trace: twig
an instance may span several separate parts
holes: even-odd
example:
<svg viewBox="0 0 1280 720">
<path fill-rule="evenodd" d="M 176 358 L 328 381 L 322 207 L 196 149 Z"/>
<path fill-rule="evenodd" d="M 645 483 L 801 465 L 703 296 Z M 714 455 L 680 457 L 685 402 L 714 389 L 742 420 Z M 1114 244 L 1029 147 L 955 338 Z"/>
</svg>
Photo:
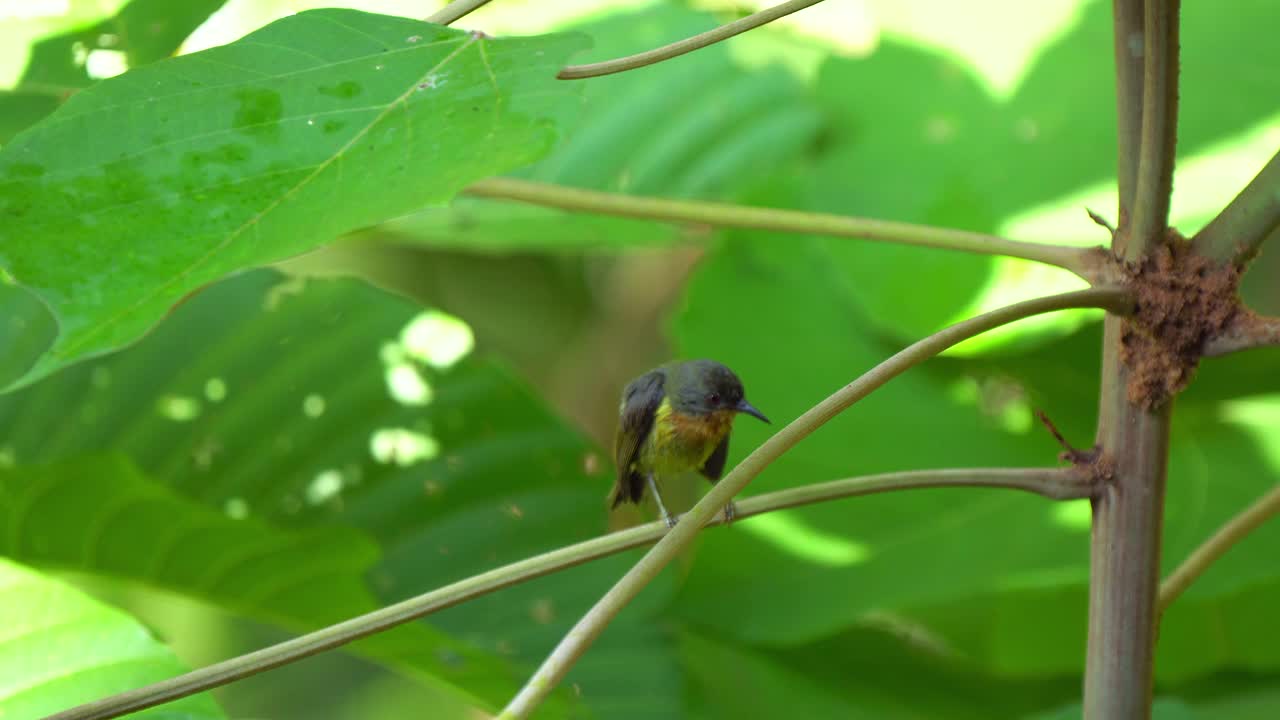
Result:
<svg viewBox="0 0 1280 720">
<path fill-rule="evenodd" d="M 557 75 L 561 79 L 580 79 L 600 76 L 622 72 L 658 63 L 705 47 L 766 24 L 787 15 L 816 4 L 822 0 L 789 0 L 778 5 L 761 11 L 706 32 L 651 50 L 625 57 L 601 62 L 566 67 Z"/>
<path fill-rule="evenodd" d="M 1108 230 L 1111 237 L 1113 240 L 1116 233 L 1116 227 L 1101 215 L 1089 208 L 1086 208 L 1086 212 L 1091 220 L 1096 224 Z"/>
<path fill-rule="evenodd" d="M 232 659 L 58 713 L 45 720 L 104 720 L 169 702 L 309 657 L 475 598 L 567 568 L 656 542 L 667 530 L 664 522 L 656 521 L 589 540 L 485 572 L 350 620 Z M 1003 468 L 999 469 L 941 469 L 878 474 L 807 485 L 748 498 L 737 503 L 737 521 L 778 510 L 889 491 L 945 487 L 995 487 L 1023 490 L 1057 500 L 1087 498 L 1093 489 L 1088 479 L 1069 468 Z M 723 518 L 717 514 L 710 524 L 721 525 Z"/>
<path fill-rule="evenodd" d="M 1073 466 L 1088 467 L 1097 462 L 1100 456 L 1100 448 L 1096 445 L 1089 450 L 1081 450 L 1070 444 L 1052 421 L 1043 410 L 1035 409 L 1035 415 L 1048 430 L 1063 450 L 1059 455 L 1059 459 L 1072 463 Z"/>
<path fill-rule="evenodd" d="M 427 18 L 425 21 L 447 26 L 487 4 L 491 0 L 454 0 Z"/>
<path fill-rule="evenodd" d="M 1230 520 L 1194 551 L 1162 582 L 1159 589 L 1158 609 L 1161 614 L 1197 579 L 1216 561 L 1235 545 L 1271 518 L 1280 513 L 1280 485 L 1278 485 Z"/>
<path fill-rule="evenodd" d="M 1280 226 L 1280 152 L 1278 152 L 1240 193 L 1207 225 L 1192 238 L 1193 246 L 1203 254 L 1223 262 L 1232 262 L 1242 267 L 1257 254 L 1264 240 Z"/>
<path fill-rule="evenodd" d="M 1138 172 L 1133 204 L 1129 239 L 1124 250 L 1124 259 L 1131 261 L 1138 260 L 1163 241 L 1168 219 L 1176 143 L 1179 13 L 1180 0 L 1146 0 L 1144 20 L 1144 49 L 1142 109 Z"/>
<path fill-rule="evenodd" d="M 731 204 L 632 196 L 496 176 L 471 185 L 464 191 L 470 195 L 509 200 L 576 211 L 679 223 L 690 223 L 722 227 L 757 229 L 852 238 L 1013 257 L 1054 265 L 1091 280 L 1093 273 L 1088 249 L 1017 241 L 986 234 L 872 219 L 771 208 L 749 207 Z"/>
<path fill-rule="evenodd" d="M 1280 317 L 1276 317 L 1260 315 L 1242 306 L 1229 326 L 1222 332 L 1209 340 L 1203 351 L 1203 356 L 1220 356 L 1247 349 L 1280 345 Z"/>
<path fill-rule="evenodd" d="M 829 420 L 893 378 L 963 340 L 1034 315 L 1070 308 L 1101 307 L 1116 312 L 1128 312 L 1133 300 L 1123 288 L 1106 287 L 1050 296 L 1007 306 L 953 325 L 909 346 L 819 403 L 766 441 L 713 487 L 648 553 L 605 594 L 569 632 L 502 713 L 499 719 L 525 718 L 536 709 L 614 617 L 678 554 L 684 550 L 703 526 L 767 466 Z"/>
</svg>

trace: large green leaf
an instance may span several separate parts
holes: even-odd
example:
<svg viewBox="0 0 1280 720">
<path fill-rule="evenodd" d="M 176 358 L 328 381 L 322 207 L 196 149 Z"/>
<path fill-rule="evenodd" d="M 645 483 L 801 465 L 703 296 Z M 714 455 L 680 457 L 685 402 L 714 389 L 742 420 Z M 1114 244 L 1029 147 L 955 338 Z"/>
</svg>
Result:
<svg viewBox="0 0 1280 720">
<path fill-rule="evenodd" d="M 674 197 L 736 199 L 809 150 L 822 124 L 817 107 L 794 74 L 778 65 L 750 66 L 734 58 L 727 46 L 714 46 L 676 60 L 637 71 L 587 80 L 581 112 L 566 129 L 566 142 L 535 165 L 518 173 L 521 177 L 585 188 Z M 501 201 L 460 197 L 448 208 L 432 208 L 385 224 L 369 234 L 381 240 L 484 250 L 534 248 L 554 251 L 668 244 L 682 237 L 671 225 L 629 219 L 581 215 Z M 624 55 L 702 32 L 719 23 L 715 16 L 670 3 L 657 3 L 638 11 L 610 15 L 570 27 L 593 38 L 594 48 L 579 59 L 586 62 Z"/>
<path fill-rule="evenodd" d="M 43 39 L 32 46 L 29 60 L 19 84 L 35 86 L 43 89 L 69 92 L 89 86 L 97 80 L 90 75 L 90 55 L 97 51 L 120 53 L 123 67 L 135 67 L 170 57 L 188 36 L 215 11 L 225 4 L 226 0 L 191 0 L 177 4 L 160 0 L 132 0 L 114 16 L 92 25 Z"/>
<path fill-rule="evenodd" d="M 379 607 L 364 577 L 379 559 L 378 547 L 369 538 L 347 527 L 326 527 L 293 532 L 255 518 L 242 517 L 242 507 L 232 503 L 225 511 L 202 505 L 142 476 L 129 462 L 114 456 L 92 456 L 52 465 L 0 470 L 0 497 L 6 510 L 0 518 L 1 553 L 29 563 L 111 576 L 190 595 L 232 611 L 294 627 L 310 627 L 336 622 Z M 364 651 L 398 661 L 497 700 L 508 689 L 501 684 L 508 672 L 495 662 L 423 624 L 416 624 L 366 642 Z"/>
<path fill-rule="evenodd" d="M 1050 567 L 1078 578 L 1086 571 L 1087 534 L 1052 522 L 1053 505 L 1042 499 L 1005 491 L 941 490 L 888 494 L 782 513 L 708 536 L 678 609 L 683 616 L 746 640 L 793 643 L 833 633 L 875 609 L 961 597 Z M 771 241 L 737 235 L 705 263 L 689 290 L 688 307 L 675 324 L 683 356 L 714 356 L 740 372 L 752 401 L 778 423 L 786 423 L 893 352 L 868 334 L 866 320 L 842 289 L 843 282 L 820 246 L 794 244 L 784 248 Z M 1052 464 L 1055 449 L 1048 435 L 1030 425 L 1030 408 L 1017 404 L 980 409 L 974 385 L 925 367 L 906 374 L 844 413 L 770 467 L 752 485 L 751 493 L 872 472 L 935 467 Z M 769 427 L 739 422 L 731 449 L 731 464 L 767 437 Z M 1036 545 L 1009 543 L 1007 537 L 1037 536 Z M 788 586 L 808 588 L 804 594 L 778 592 Z M 731 597 L 746 592 L 752 603 L 732 602 Z"/>
<path fill-rule="evenodd" d="M 194 2 L 173 3 L 162 0 L 133 0 L 115 15 L 97 22 L 46 37 L 32 44 L 25 69 L 13 90 L 0 90 L 0 144 L 7 143 L 14 135 L 52 112 L 75 92 L 94 83 L 108 72 L 114 73 L 168 57 L 174 53 L 188 36 L 215 11 L 225 4 L 226 0 L 198 0 Z"/>
<path fill-rule="evenodd" d="M 0 557 L 0 616 L 6 618 L 0 637 L 0 717 L 19 719 L 42 717 L 68 707 L 180 673 L 183 669 L 170 650 L 155 640 L 138 622 L 119 610 L 102 604 L 64 583 L 49 579 Z M 207 694 L 201 694 L 158 708 L 138 712 L 130 717 L 178 720 L 199 720 L 225 717 Z"/>
<path fill-rule="evenodd" d="M 595 536 L 605 529 L 608 463 L 598 451 L 552 416 L 503 370 L 470 356 L 466 329 L 460 323 L 354 281 L 287 281 L 264 270 L 218 284 L 196 295 L 136 346 L 107 358 L 75 367 L 0 400 L 0 445 L 14 499 L 7 503 L 12 551 L 35 561 L 131 579 L 198 597 L 241 613 L 294 627 L 323 625 L 538 552 Z M 474 602 L 364 643 L 364 653 L 452 682 L 491 702 L 503 701 L 521 677 L 634 558 L 619 556 Z M 668 638 L 647 617 L 670 593 L 656 592 L 572 676 L 583 696 L 572 712 L 641 717 L 649 710 L 678 708 L 681 688 Z M 141 471 L 120 460 L 90 458 L 37 471 L 36 463 L 111 449 L 128 455 Z M 607 668 L 625 661 L 644 685 L 625 682 Z M 547 711 L 552 717 L 571 712 L 564 704 Z"/>
<path fill-rule="evenodd" d="M 674 611 L 695 624 L 747 642 L 788 645 L 834 634 L 881 610 L 912 617 L 994 672 L 1027 676 L 1079 672 L 1084 655 L 1089 504 L 1057 503 L 1006 491 L 932 490 L 860 498 L 748 521 L 728 532 L 708 534 Z M 760 475 L 749 493 L 877 471 L 964 466 L 1052 465 L 1057 448 L 1030 415 L 1032 406 L 1044 407 L 1078 446 L 1088 443 L 1096 410 L 1097 332 L 1075 336 L 1069 351 L 1036 352 L 1033 358 L 1058 354 L 1062 365 L 1041 366 L 1033 360 L 974 363 L 934 362 L 900 377 L 820 430 Z M 714 356 L 738 370 L 755 405 L 784 423 L 889 355 L 895 349 L 877 341 L 820 247 L 778 247 L 739 233 L 702 266 L 675 327 L 683 356 Z M 1175 423 L 1166 516 L 1166 572 L 1214 529 L 1273 485 L 1280 454 L 1273 431 L 1278 419 L 1273 398 L 1180 404 Z M 1162 637 L 1160 677 L 1174 681 L 1234 666 L 1269 672 L 1280 667 L 1280 653 L 1255 628 L 1280 576 L 1270 557 L 1280 526 L 1265 528 L 1198 583 L 1183 601 L 1193 608 L 1181 616 L 1175 607 Z M 762 441 L 768 429 L 741 422 L 735 431 L 731 463 Z M 783 587 L 805 587 L 804 593 L 779 592 Z M 1213 635 L 1214 650 L 1202 649 Z"/>
<path fill-rule="evenodd" d="M 136 339 L 185 294 L 230 272 L 300 253 L 348 230 L 444 200 L 472 180 L 528 163 L 547 151 L 555 135 L 551 113 L 571 89 L 554 81 L 554 72 L 583 42 L 574 36 L 498 40 L 410 20 L 343 10 L 306 12 L 278 21 L 228 46 L 147 65 L 79 93 L 51 117 L 22 134 L 0 152 L 0 268 L 41 296 L 59 319 L 59 336 L 22 380 L 29 381 L 82 358 L 112 350 Z"/>
<path fill-rule="evenodd" d="M 1012 717 L 1079 697 L 1079 682 L 1069 677 L 1033 681 L 1000 679 L 982 674 L 961 658 L 930 645 L 928 637 L 914 637 L 912 627 L 861 629 L 821 642 L 784 650 L 746 647 L 687 633 L 682 644 L 685 663 L 694 681 L 694 693 L 703 718 L 784 717 L 793 713 L 801 717 L 883 718 L 887 720 L 974 720 Z"/>
<path fill-rule="evenodd" d="M 1039 47 L 1010 56 L 1025 40 L 999 38 L 989 19 L 1023 11 L 1020 3 L 995 0 L 954 13 L 925 0 L 894 3 L 893 14 L 919 22 L 900 22 L 865 59 L 830 58 L 819 75 L 818 94 L 832 121 L 829 146 L 819 159 L 807 208 L 1008 234 L 1027 240 L 1101 245 L 1108 236 L 1086 218 L 1079 193 L 1088 192 L 1095 210 L 1114 216 L 1115 104 L 1112 22 L 1109 2 L 1056 2 L 1042 13 L 1058 24 Z M 1025 263 L 877 244 L 832 244 L 831 254 L 872 324 L 904 340 L 918 337 L 977 309 L 1081 285 L 1070 275 Z M 1180 90 L 1187 101 L 1180 106 L 1178 185 L 1186 185 L 1196 170 L 1185 161 L 1260 124 L 1276 128 L 1275 104 L 1265 100 L 1280 91 L 1276 74 L 1262 71 L 1280 63 L 1280 52 L 1263 30 L 1275 21 L 1274 5 L 1263 0 L 1232 0 L 1211 5 L 1190 4 L 1183 9 Z M 1221 169 L 1197 184 L 1201 191 L 1174 206 L 1174 220 L 1190 233 L 1204 220 L 1202 197 L 1211 194 L 1224 204 L 1274 151 L 1274 139 L 1253 152 L 1237 159 L 1235 177 L 1227 182 Z M 1040 338 L 1017 334 L 1021 343 L 1063 334 L 1083 322 L 1080 315 L 1067 314 L 1039 322 Z M 1212 98 L 1239 98 L 1223 107 Z M 903 291 L 908 284 L 931 292 Z"/>
</svg>

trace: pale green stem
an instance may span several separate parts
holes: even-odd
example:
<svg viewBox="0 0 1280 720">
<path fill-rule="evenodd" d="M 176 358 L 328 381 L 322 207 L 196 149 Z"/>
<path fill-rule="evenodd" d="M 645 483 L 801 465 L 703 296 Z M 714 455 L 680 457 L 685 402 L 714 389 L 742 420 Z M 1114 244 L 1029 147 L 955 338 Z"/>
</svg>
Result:
<svg viewBox="0 0 1280 720">
<path fill-rule="evenodd" d="M 1280 153 L 1277 153 L 1242 191 L 1208 224 L 1191 241 L 1198 251 L 1223 263 L 1230 262 L 1242 267 L 1259 251 L 1262 244 L 1280 225 Z"/>
<path fill-rule="evenodd" d="M 285 642 L 156 683 L 62 711 L 45 720 L 105 720 L 175 700 L 309 657 L 475 598 L 567 568 L 656 542 L 667 531 L 663 522 L 652 522 L 589 540 L 482 573 L 404 601 Z M 738 521 L 782 509 L 896 490 L 965 486 L 1019 489 L 1057 500 L 1086 498 L 1095 490 L 1090 480 L 1071 468 L 931 469 L 927 470 L 887 473 L 813 484 L 748 498 L 737 503 Z M 711 524 L 721 524 L 718 515 Z"/>
<path fill-rule="evenodd" d="M 1158 609 L 1161 614 L 1197 579 L 1216 561 L 1235 545 L 1270 519 L 1280 513 L 1280 484 L 1271 490 L 1229 521 L 1187 557 L 1161 584 L 1159 590 Z"/>
<path fill-rule="evenodd" d="M 491 0 L 454 0 L 427 18 L 425 21 L 447 26 L 487 4 Z"/>
<path fill-rule="evenodd" d="M 561 79 L 580 79 L 600 76 L 622 72 L 658 63 L 705 47 L 766 24 L 787 15 L 816 4 L 822 0 L 789 0 L 783 3 L 695 36 L 672 43 L 665 46 L 626 57 L 600 62 L 566 67 L 557 75 Z"/>
<path fill-rule="evenodd" d="M 731 204 L 634 196 L 581 189 L 504 177 L 494 177 L 475 183 L 464 191 L 471 195 L 516 201 L 568 210 L 669 222 L 843 237 L 1019 258 L 1056 266 L 1070 271 L 1087 280 L 1094 279 L 1093 249 L 1016 241 L 987 234 L 880 220 L 782 209 L 753 207 Z"/>
<path fill-rule="evenodd" d="M 767 466 L 829 420 L 898 375 L 966 339 L 1031 316 L 1071 308 L 1099 307 L 1116 312 L 1129 312 L 1133 298 L 1122 288 L 1106 287 L 1040 298 L 1004 307 L 949 327 L 904 349 L 810 409 L 762 444 L 710 490 L 648 553 L 605 594 L 568 633 L 499 717 L 505 719 L 529 717 L 614 617 L 676 556 L 685 550 L 702 527 Z"/>
</svg>

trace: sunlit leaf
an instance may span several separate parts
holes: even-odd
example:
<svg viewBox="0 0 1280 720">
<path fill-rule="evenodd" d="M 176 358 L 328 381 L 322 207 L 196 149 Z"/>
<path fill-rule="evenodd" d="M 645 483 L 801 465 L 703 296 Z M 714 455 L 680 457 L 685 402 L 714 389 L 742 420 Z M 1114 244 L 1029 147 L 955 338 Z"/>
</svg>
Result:
<svg viewBox="0 0 1280 720">
<path fill-rule="evenodd" d="M 672 197 L 729 198 L 740 196 L 807 151 L 820 130 L 820 115 L 795 75 L 779 66 L 751 67 L 736 60 L 725 46 L 714 46 L 679 59 L 634 72 L 592 79 L 586 83 L 581 114 L 566 129 L 564 144 L 519 176 L 585 188 Z M 383 225 L 368 235 L 384 240 L 483 250 L 532 248 L 553 251 L 668 244 L 676 240 L 697 241 L 702 233 L 686 233 L 670 225 L 622 218 L 583 215 L 495 200 L 460 197 L 449 208 L 429 209 Z M 638 12 L 616 14 L 574 25 L 571 29 L 591 36 L 595 47 L 574 61 L 588 62 L 637 52 L 707 30 L 717 24 L 715 16 L 662 2 Z"/>
<path fill-rule="evenodd" d="M 103 696 L 130 689 L 180 673 L 184 669 L 169 649 L 155 640 L 138 622 L 119 610 L 100 603 L 68 585 L 40 575 L 0 557 L 0 616 L 7 618 L 0 636 L 0 714 L 7 718 L 31 718 L 42 717 Z M 176 720 L 204 720 L 225 717 L 207 694 L 202 694 L 136 713 L 131 717 Z"/>
<path fill-rule="evenodd" d="M 138 580 L 200 598 L 232 611 L 297 628 L 330 623 L 507 563 L 602 533 L 609 468 L 607 458 L 553 416 L 505 371 L 469 353 L 462 322 L 351 280 L 299 281 L 261 270 L 216 285 L 196 295 L 136 346 L 107 358 L 84 364 L 0 399 L 0 447 L 11 492 L 9 530 L 14 552 L 34 562 Z M 528 665 L 534 663 L 632 560 L 626 557 L 600 562 L 477 601 L 363 643 L 358 649 L 380 660 L 432 674 L 494 703 L 503 702 Z M 613 637 L 573 675 L 588 708 L 608 708 L 610 717 L 627 717 L 627 698 L 680 697 L 668 641 L 637 616 L 632 630 Z M 601 670 L 620 657 L 651 681 L 643 690 Z M 129 455 L 142 471 L 119 459 L 89 458 L 40 470 L 37 463 L 111 449 Z M 80 397 L 74 413 L 66 413 L 63 397 Z M 648 613 L 670 595 L 651 593 Z"/>
<path fill-rule="evenodd" d="M 81 92 L 53 115 L 0 150 L 0 263 L 14 279 L 39 294 L 59 318 L 59 338 L 23 379 L 29 382 L 73 361 L 112 350 L 134 340 L 185 294 L 230 272 L 306 251 L 345 231 L 444 200 L 469 181 L 528 163 L 546 151 L 556 135 L 549 110 L 573 95 L 566 83 L 555 84 L 554 72 L 583 42 L 572 36 L 498 40 L 409 20 L 342 10 L 322 10 L 288 17 L 225 47 L 150 64 Z"/>
</svg>

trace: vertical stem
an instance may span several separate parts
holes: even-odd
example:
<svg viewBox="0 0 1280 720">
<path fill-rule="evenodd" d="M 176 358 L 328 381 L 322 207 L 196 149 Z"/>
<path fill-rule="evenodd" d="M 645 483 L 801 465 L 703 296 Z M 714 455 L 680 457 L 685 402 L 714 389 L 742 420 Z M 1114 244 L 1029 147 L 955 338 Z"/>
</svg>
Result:
<svg viewBox="0 0 1280 720">
<path fill-rule="evenodd" d="M 1143 0 L 1115 0 L 1113 6 L 1114 38 L 1114 53 L 1116 69 L 1117 113 L 1118 181 L 1118 225 L 1128 226 L 1136 186 L 1142 121 L 1143 56 L 1144 52 L 1143 27 Z"/>
<path fill-rule="evenodd" d="M 1112 481 L 1093 499 L 1088 644 L 1084 691 L 1084 715 L 1087 720 L 1142 720 L 1150 718 L 1154 657 L 1158 617 L 1156 612 L 1170 419 L 1169 404 L 1149 411 L 1130 402 L 1127 389 L 1129 371 L 1123 359 L 1122 335 L 1129 320 L 1109 315 L 1105 322 L 1102 377 L 1097 440 L 1112 471 Z M 1114 0 L 1117 85 L 1120 224 L 1113 241 L 1112 252 L 1128 261 L 1140 261 L 1165 242 L 1174 153 L 1177 103 L 1178 0 L 1140 0 Z"/>
<path fill-rule="evenodd" d="M 1105 322 L 1104 360 L 1098 441 L 1113 464 L 1113 480 L 1093 500 L 1088 645 L 1084 695 L 1086 720 L 1139 719 L 1150 717 L 1153 663 L 1157 623 L 1156 600 L 1158 592 L 1163 507 L 1170 419 L 1169 406 L 1148 412 L 1128 402 L 1126 387 L 1129 372 L 1120 359 L 1120 335 L 1124 319 L 1110 315 Z"/>
<path fill-rule="evenodd" d="M 1180 0 L 1147 0 L 1144 17 L 1144 37 L 1141 130 L 1138 170 L 1132 208 L 1129 240 L 1123 250 L 1123 258 L 1133 261 L 1144 256 L 1149 248 L 1162 241 L 1167 227 L 1176 141 L 1178 58 L 1178 20 Z"/>
</svg>

